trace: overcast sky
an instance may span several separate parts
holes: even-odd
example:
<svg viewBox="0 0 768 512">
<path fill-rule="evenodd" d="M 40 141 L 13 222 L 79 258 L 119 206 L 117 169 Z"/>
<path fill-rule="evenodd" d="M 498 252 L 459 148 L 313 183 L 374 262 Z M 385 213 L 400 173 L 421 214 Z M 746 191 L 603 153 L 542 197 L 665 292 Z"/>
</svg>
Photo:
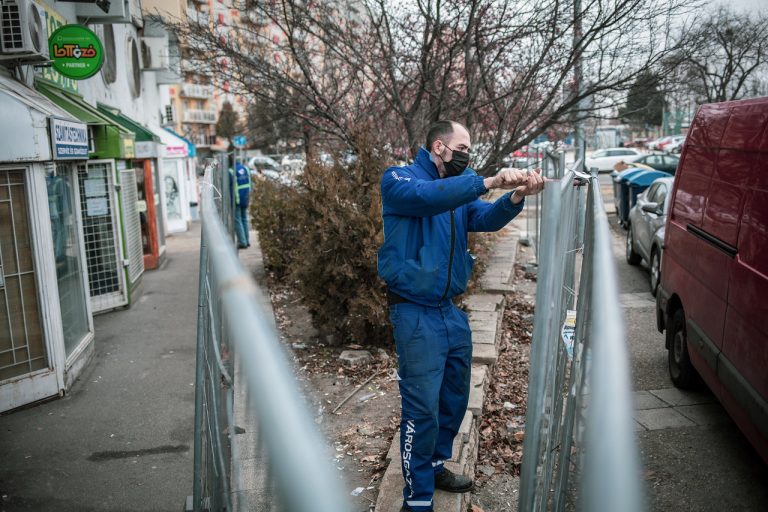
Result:
<svg viewBox="0 0 768 512">
<path fill-rule="evenodd" d="M 768 0 L 730 0 L 718 2 L 733 6 L 739 10 L 744 10 L 754 12 L 758 10 L 768 14 Z"/>
</svg>

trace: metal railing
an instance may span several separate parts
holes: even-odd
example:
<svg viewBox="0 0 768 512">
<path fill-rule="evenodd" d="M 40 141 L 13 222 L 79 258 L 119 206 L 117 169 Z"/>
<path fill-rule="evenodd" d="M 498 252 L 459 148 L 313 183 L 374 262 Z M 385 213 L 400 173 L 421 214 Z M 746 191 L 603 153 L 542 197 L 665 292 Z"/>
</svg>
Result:
<svg viewBox="0 0 768 512">
<path fill-rule="evenodd" d="M 550 154 L 545 160 L 547 174 L 561 179 L 546 184 L 541 201 L 530 214 L 539 217 L 530 225 L 539 226 L 538 269 L 534 329 L 531 349 L 526 423 L 521 474 L 519 508 L 520 512 L 573 510 L 638 512 L 644 508 L 641 488 L 637 448 L 633 428 L 629 360 L 624 333 L 623 313 L 620 308 L 608 223 L 602 201 L 597 173 L 581 181 L 585 187 L 573 186 L 582 165 L 581 160 L 566 172 L 563 157 L 553 159 Z M 586 204 L 583 196 L 586 187 Z"/>
<path fill-rule="evenodd" d="M 349 510 L 340 483 L 330 462 L 331 456 L 324 451 L 326 445 L 306 409 L 269 314 L 260 306 L 267 303 L 248 272 L 241 265 L 234 247 L 231 225 L 232 209 L 228 165 L 207 165 L 201 192 L 201 216 L 202 224 L 199 283 L 194 444 L 194 469 L 193 496 L 187 500 L 187 508 L 195 511 L 274 510 L 293 512 L 336 512 Z M 259 480 L 258 504 L 254 504 L 247 494 L 251 480 Z M 236 395 L 243 396 L 250 409 L 240 407 Z M 250 446 L 242 446 L 241 437 Z"/>
</svg>

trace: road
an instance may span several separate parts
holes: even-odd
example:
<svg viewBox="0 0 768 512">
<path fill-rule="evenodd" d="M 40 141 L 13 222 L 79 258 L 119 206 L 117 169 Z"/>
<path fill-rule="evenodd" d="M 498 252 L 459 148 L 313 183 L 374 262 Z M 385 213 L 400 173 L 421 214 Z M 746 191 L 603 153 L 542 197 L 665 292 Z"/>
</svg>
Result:
<svg viewBox="0 0 768 512">
<path fill-rule="evenodd" d="M 674 388 L 667 371 L 667 352 L 664 346 L 664 336 L 657 331 L 655 321 L 655 301 L 649 290 L 649 280 L 647 266 L 634 267 L 627 264 L 624 255 L 626 231 L 617 224 L 615 215 L 609 215 L 613 237 L 613 250 L 620 280 L 620 300 L 624 308 L 628 340 L 631 353 L 632 381 L 635 398 L 635 420 L 648 496 L 648 511 L 765 511 L 768 507 L 768 469 L 711 393 L 704 389 L 701 393 L 684 393 Z M 613 211 L 613 198 L 609 175 L 599 176 L 607 212 Z"/>
</svg>

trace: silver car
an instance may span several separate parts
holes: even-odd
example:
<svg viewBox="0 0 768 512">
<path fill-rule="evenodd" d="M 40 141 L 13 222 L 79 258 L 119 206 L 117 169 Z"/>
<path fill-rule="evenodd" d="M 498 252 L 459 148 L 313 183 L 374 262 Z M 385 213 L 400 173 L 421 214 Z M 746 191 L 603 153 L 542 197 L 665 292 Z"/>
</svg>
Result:
<svg viewBox="0 0 768 512">
<path fill-rule="evenodd" d="M 650 284 L 651 292 L 655 297 L 661 274 L 661 265 L 664 237 L 664 231 L 674 177 L 664 177 L 654 181 L 649 188 L 639 195 L 636 203 L 629 213 L 629 228 L 627 232 L 626 247 L 626 260 L 631 265 L 638 265 L 644 260 L 648 264 L 650 271 Z"/>
</svg>

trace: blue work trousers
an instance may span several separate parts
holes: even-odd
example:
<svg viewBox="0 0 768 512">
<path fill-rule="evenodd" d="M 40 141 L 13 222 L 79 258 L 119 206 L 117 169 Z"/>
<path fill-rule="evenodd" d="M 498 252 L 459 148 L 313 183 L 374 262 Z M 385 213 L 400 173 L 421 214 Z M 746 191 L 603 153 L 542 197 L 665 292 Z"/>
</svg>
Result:
<svg viewBox="0 0 768 512">
<path fill-rule="evenodd" d="M 444 463 L 451 458 L 453 440 L 458 431 L 467 407 L 470 385 L 472 348 L 471 335 L 466 314 L 451 303 L 440 307 L 431 307 L 406 302 L 390 305 L 390 319 L 393 326 L 398 358 L 402 409 L 400 440 L 402 467 L 405 484 L 403 492 L 405 504 L 414 511 L 431 511 L 435 474 L 444 470 Z"/>
<path fill-rule="evenodd" d="M 248 206 L 235 205 L 235 228 L 238 244 L 239 246 L 246 247 L 250 245 L 249 240 Z"/>
</svg>

